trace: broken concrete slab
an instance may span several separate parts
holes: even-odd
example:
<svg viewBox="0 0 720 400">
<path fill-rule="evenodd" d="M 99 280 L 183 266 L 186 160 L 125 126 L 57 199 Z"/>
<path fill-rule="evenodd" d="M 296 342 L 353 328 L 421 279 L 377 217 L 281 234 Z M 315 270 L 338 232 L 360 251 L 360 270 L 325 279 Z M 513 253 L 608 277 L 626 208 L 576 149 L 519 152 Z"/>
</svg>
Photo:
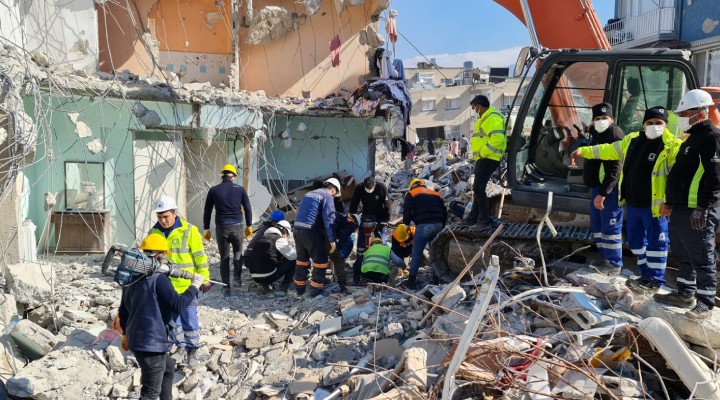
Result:
<svg viewBox="0 0 720 400">
<path fill-rule="evenodd" d="M 58 342 L 57 338 L 52 333 L 32 322 L 28 320 L 20 320 L 11 331 L 11 337 L 22 353 L 31 360 L 36 360 L 50 353 L 52 349 Z"/>
<path fill-rule="evenodd" d="M 18 312 L 17 308 L 16 299 L 14 295 L 10 294 L 4 294 L 2 303 L 0 305 L 0 322 L 5 326 L 10 325 L 11 320 Z"/>
<path fill-rule="evenodd" d="M 319 334 L 322 336 L 326 336 L 338 332 L 342 330 L 342 317 L 338 317 L 332 319 L 321 322 L 319 326 Z"/>
<path fill-rule="evenodd" d="M 404 332 L 404 330 L 402 324 L 395 322 L 387 324 L 384 328 L 384 332 L 387 337 L 393 336 L 398 335 L 398 336 L 402 336 Z"/>
<path fill-rule="evenodd" d="M 305 9 L 308 16 L 312 16 L 316 14 L 322 6 L 322 0 L 304 0 Z"/>
<path fill-rule="evenodd" d="M 270 6 L 266 6 L 256 12 L 254 16 L 246 37 L 246 43 L 252 45 L 268 44 L 274 41 L 284 37 L 290 32 L 296 30 L 290 13 L 284 7 Z"/>
<path fill-rule="evenodd" d="M 50 302 L 52 298 L 52 294 L 50 282 L 55 282 L 55 269 L 49 264 L 29 263 L 7 265 L 8 277 L 8 292 L 13 295 L 18 302 L 26 304 L 31 307 L 37 307 Z"/>
</svg>

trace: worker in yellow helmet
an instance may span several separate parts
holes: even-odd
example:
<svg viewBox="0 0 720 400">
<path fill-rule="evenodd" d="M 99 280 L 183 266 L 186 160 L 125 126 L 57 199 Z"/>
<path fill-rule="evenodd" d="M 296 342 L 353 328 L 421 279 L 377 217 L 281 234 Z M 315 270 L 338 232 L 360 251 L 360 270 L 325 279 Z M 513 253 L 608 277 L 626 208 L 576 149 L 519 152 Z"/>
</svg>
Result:
<svg viewBox="0 0 720 400">
<path fill-rule="evenodd" d="M 237 176 L 237 170 L 232 164 L 226 164 L 220 170 L 222 182 L 209 190 L 205 203 L 203 219 L 204 230 L 203 237 L 207 240 L 211 239 L 210 223 L 213 207 L 215 211 L 216 238 L 221 259 L 220 266 L 221 281 L 228 286 L 223 287 L 223 294 L 227 296 L 231 295 L 230 276 L 230 260 L 233 259 L 234 278 L 233 283 L 236 287 L 241 287 L 241 277 L 243 262 L 243 216 L 245 221 L 244 238 L 250 238 L 252 234 L 252 210 L 248 195 L 244 188 L 235 183 Z M 229 250 L 232 245 L 232 254 Z"/>
<path fill-rule="evenodd" d="M 384 245 L 381 238 L 373 238 L 371 242 L 371 246 L 366 250 L 361 267 L 361 273 L 364 280 L 376 283 L 387 283 L 391 272 L 391 263 L 397 265 L 401 270 L 405 270 L 407 267 L 405 263 L 402 259 L 392 252 L 390 246 Z"/>
</svg>

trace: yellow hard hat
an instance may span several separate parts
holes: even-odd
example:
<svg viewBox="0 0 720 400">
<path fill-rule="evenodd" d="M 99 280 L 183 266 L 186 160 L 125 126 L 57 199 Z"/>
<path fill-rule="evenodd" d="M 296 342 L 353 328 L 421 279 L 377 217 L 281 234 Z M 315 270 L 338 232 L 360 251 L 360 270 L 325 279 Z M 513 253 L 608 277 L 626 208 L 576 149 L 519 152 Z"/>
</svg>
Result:
<svg viewBox="0 0 720 400">
<path fill-rule="evenodd" d="M 231 164 L 227 164 L 223 166 L 220 172 L 222 173 L 229 172 L 237 176 L 237 171 L 235 167 Z"/>
<path fill-rule="evenodd" d="M 452 159 L 454 158 L 453 154 L 449 153 L 446 155 L 447 160 L 448 159 Z"/>
<path fill-rule="evenodd" d="M 412 180 L 411 181 L 409 187 L 410 191 L 416 185 L 420 185 L 425 186 L 424 182 L 422 179 L 416 178 Z"/>
<path fill-rule="evenodd" d="M 167 242 L 167 241 L 163 235 L 157 233 L 153 233 L 144 238 L 139 248 L 144 251 L 159 251 L 168 252 L 169 248 Z"/>
<path fill-rule="evenodd" d="M 382 244 L 382 240 L 383 239 L 375 237 L 377 238 L 373 238 L 371 242 L 371 245 L 380 244 Z"/>
<path fill-rule="evenodd" d="M 407 225 L 403 224 L 398 225 L 398 226 L 393 233 L 393 235 L 398 241 L 403 242 L 407 241 L 409 237 L 409 235 L 407 231 Z"/>
</svg>

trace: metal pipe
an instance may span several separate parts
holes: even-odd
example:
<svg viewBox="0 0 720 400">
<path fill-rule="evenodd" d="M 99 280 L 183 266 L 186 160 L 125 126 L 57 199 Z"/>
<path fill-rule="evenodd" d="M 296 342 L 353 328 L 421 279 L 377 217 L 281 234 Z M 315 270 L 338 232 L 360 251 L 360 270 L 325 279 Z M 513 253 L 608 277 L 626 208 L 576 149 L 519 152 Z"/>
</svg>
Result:
<svg viewBox="0 0 720 400">
<path fill-rule="evenodd" d="M 522 9 L 526 27 L 527 27 L 533 47 L 540 49 L 541 47 L 537 35 L 529 8 L 528 0 L 521 0 L 520 3 Z"/>
</svg>

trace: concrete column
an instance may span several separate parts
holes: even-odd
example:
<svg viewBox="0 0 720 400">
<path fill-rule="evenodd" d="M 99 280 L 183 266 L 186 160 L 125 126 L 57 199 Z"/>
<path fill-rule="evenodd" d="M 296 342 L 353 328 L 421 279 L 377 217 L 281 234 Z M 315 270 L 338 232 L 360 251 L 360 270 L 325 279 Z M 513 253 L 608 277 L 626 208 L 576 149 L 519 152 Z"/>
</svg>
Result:
<svg viewBox="0 0 720 400">
<path fill-rule="evenodd" d="M 20 201 L 22 190 L 23 175 L 19 174 L 8 188 L 6 193 L 0 197 L 0 232 L 0 268 L 5 274 L 7 265 L 18 263 L 20 262 L 24 252 L 24 239 L 20 231 L 22 209 L 21 211 Z"/>
</svg>

